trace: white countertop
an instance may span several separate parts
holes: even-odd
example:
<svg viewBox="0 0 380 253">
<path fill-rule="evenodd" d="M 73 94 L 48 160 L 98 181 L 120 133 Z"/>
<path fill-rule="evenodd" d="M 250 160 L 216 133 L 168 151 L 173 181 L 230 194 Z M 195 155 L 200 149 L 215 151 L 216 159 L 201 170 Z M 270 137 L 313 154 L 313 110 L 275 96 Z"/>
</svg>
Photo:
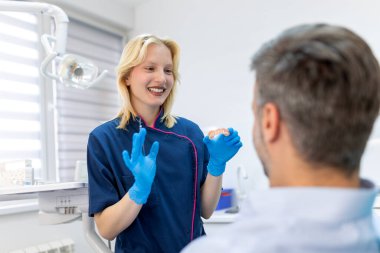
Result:
<svg viewBox="0 0 380 253">
<path fill-rule="evenodd" d="M 239 214 L 240 213 L 226 213 L 226 210 L 217 210 L 219 211 L 215 211 L 212 216 L 208 219 L 203 219 L 203 221 L 205 224 L 210 223 L 231 223 L 235 222 Z"/>
<path fill-rule="evenodd" d="M 22 194 L 36 193 L 46 191 L 62 190 L 82 188 L 86 186 L 86 184 L 81 182 L 65 182 L 63 183 L 52 183 L 37 185 L 12 186 L 10 187 L 0 187 L 0 196 Z"/>
</svg>

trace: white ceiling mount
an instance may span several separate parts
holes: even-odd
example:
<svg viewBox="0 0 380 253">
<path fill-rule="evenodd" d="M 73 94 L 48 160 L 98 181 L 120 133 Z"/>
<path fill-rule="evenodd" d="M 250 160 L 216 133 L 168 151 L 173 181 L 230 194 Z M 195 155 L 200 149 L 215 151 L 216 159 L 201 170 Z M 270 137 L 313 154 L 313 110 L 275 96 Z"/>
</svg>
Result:
<svg viewBox="0 0 380 253">
<path fill-rule="evenodd" d="M 44 48 L 46 55 L 40 66 L 40 72 L 44 77 L 52 79 L 64 84 L 67 86 L 83 89 L 89 88 L 104 78 L 108 71 L 104 70 L 98 76 L 99 69 L 86 58 L 76 55 L 66 55 L 65 53 L 67 38 L 67 28 L 69 20 L 65 12 L 60 8 L 51 4 L 35 2 L 11 1 L 0 1 L 0 11 L 9 11 L 33 13 L 39 13 L 53 18 L 55 25 L 55 31 L 51 34 L 43 34 L 41 37 L 41 42 Z M 54 70 L 49 73 L 49 69 Z"/>
</svg>

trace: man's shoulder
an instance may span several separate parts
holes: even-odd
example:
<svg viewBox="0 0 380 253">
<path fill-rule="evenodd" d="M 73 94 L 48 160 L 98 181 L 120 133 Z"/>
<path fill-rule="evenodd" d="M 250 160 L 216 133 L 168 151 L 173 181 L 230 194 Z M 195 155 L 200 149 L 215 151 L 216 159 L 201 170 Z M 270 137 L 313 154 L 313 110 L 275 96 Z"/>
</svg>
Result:
<svg viewBox="0 0 380 253">
<path fill-rule="evenodd" d="M 224 253 L 231 252 L 231 246 L 235 243 L 230 240 L 230 238 L 226 237 L 222 234 L 218 233 L 218 235 L 212 236 L 203 236 L 199 238 L 198 238 L 185 247 L 181 253 L 204 253 L 213 252 Z"/>
</svg>

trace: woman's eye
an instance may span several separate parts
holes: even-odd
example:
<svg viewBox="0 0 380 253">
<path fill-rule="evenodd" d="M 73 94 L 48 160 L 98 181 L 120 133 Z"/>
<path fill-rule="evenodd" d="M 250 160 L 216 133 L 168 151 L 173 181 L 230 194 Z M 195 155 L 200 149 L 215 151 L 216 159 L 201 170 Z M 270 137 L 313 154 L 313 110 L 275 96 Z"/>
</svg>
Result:
<svg viewBox="0 0 380 253">
<path fill-rule="evenodd" d="M 154 67 L 146 67 L 144 68 L 148 71 L 154 71 Z"/>
<path fill-rule="evenodd" d="M 174 71 L 170 69 L 166 69 L 165 72 L 165 73 L 170 74 L 174 73 L 172 72 Z"/>
</svg>

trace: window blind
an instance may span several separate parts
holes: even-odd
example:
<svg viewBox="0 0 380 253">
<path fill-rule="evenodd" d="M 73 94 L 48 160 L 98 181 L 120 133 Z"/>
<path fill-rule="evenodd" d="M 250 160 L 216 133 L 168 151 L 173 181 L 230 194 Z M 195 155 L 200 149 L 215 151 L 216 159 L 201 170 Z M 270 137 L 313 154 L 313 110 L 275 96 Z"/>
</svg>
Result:
<svg viewBox="0 0 380 253">
<path fill-rule="evenodd" d="M 115 69 L 117 65 L 122 51 L 123 43 L 123 38 L 119 35 L 114 34 L 86 24 L 74 19 L 70 19 L 68 31 L 67 48 L 67 53 L 78 54 L 91 60 L 102 70 L 106 68 L 109 72 L 105 79 L 99 83 L 88 89 L 82 90 L 66 87 L 62 85 L 57 85 L 57 110 L 58 140 L 59 174 L 61 182 L 70 181 L 74 179 L 75 166 L 77 161 L 86 160 L 86 154 L 88 135 L 91 130 L 100 124 L 115 117 L 120 108 L 119 97 L 116 84 Z"/>
<path fill-rule="evenodd" d="M 17 172 L 7 169 L 7 164 L 11 164 L 15 162 L 29 160 L 35 169 L 37 178 L 41 164 L 42 155 L 41 146 L 41 91 L 39 75 L 40 52 L 39 51 L 39 28 L 36 16 L 28 13 L 10 12 L 0 12 L 0 169 L 1 179 L 0 186 L 6 186 L 10 184 L 23 184 L 22 178 L 16 178 L 22 171 Z"/>
</svg>

